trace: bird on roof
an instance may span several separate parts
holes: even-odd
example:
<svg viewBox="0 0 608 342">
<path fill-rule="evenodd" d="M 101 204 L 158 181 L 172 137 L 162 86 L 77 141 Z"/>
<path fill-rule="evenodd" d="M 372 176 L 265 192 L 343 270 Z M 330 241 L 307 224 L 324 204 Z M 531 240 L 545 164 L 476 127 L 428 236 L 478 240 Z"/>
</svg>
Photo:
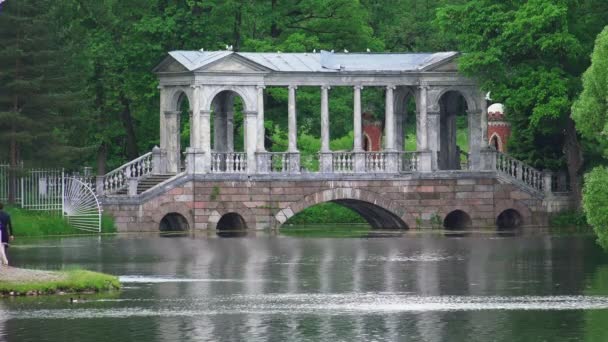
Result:
<svg viewBox="0 0 608 342">
<path fill-rule="evenodd" d="M 198 51 L 204 52 L 204 48 L 202 48 Z"/>
<path fill-rule="evenodd" d="M 366 52 L 370 53 L 368 52 L 370 52 L 372 51 L 368 48 L 367 47 Z"/>
<path fill-rule="evenodd" d="M 348 53 L 350 52 L 346 49 L 344 49 L 344 53 Z"/>
<path fill-rule="evenodd" d="M 313 49 L 313 53 L 316 53 L 316 49 Z"/>
<path fill-rule="evenodd" d="M 331 53 L 334 53 L 334 50 L 332 48 Z"/>
</svg>

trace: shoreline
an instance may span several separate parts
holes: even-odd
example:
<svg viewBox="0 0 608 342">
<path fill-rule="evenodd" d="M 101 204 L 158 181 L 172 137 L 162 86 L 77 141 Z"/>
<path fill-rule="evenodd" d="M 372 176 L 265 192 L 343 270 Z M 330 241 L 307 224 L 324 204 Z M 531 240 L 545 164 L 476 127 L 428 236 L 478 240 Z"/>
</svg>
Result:
<svg viewBox="0 0 608 342">
<path fill-rule="evenodd" d="M 93 293 L 105 291 L 114 291 L 120 289 L 120 283 L 117 277 L 101 273 L 78 269 L 70 270 L 53 271 L 26 269 L 8 266 L 0 266 L 0 297 L 22 296 L 55 295 L 89 293 Z"/>
</svg>

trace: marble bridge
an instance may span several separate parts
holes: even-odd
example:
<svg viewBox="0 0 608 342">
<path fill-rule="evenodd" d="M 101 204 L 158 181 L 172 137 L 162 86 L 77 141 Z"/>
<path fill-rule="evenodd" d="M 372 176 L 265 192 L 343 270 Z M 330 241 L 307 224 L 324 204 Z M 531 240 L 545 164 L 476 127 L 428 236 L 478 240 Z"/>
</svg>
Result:
<svg viewBox="0 0 608 342">
<path fill-rule="evenodd" d="M 246 229 L 273 229 L 279 227 L 295 214 L 313 205 L 332 201 L 356 211 L 375 228 L 417 229 L 422 228 L 466 229 L 471 228 L 502 229 L 545 225 L 549 214 L 569 207 L 564 178 L 550 172 L 537 170 L 488 145 L 487 101 L 473 80 L 459 74 L 456 65 L 459 53 L 453 52 L 425 53 L 254 53 L 202 51 L 172 51 L 155 69 L 160 85 L 160 147 L 96 179 L 96 191 L 102 198 L 104 210 L 114 216 L 119 231 Z M 314 86 L 320 90 L 320 149 L 315 156 L 301 156 L 297 142 L 297 90 Z M 288 146 L 285 152 L 267 151 L 264 121 L 264 105 L 267 87 L 287 87 Z M 330 92 L 337 87 L 349 87 L 353 93 L 353 147 L 347 151 L 331 151 L 330 146 Z M 362 90 L 381 87 L 385 97 L 382 148 L 374 151 L 366 150 L 366 136 L 362 128 Z M 463 114 L 468 124 L 468 152 L 462 152 L 456 144 L 457 116 Z M 190 139 L 187 148 L 180 144 L 182 109 L 186 102 L 189 108 Z M 415 121 L 416 151 L 404 151 L 405 124 Z M 243 151 L 235 151 L 235 114 L 242 112 Z M 408 102 L 415 103 L 415 113 L 408 113 Z M 413 114 L 416 120 L 406 120 Z"/>
</svg>

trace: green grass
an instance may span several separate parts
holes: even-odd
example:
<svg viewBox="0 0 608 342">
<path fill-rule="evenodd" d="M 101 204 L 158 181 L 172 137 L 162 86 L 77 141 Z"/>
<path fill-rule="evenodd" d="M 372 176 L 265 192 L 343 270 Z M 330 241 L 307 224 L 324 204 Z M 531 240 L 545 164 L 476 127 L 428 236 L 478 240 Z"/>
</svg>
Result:
<svg viewBox="0 0 608 342">
<path fill-rule="evenodd" d="M 52 212 L 28 210 L 15 207 L 8 207 L 5 211 L 10 214 L 13 227 L 13 234 L 17 237 L 25 237 L 42 236 L 61 235 L 89 234 L 92 233 L 77 229 L 68 224 L 66 220 L 57 212 Z M 109 215 L 102 215 L 102 233 L 115 233 L 116 231 L 113 220 Z"/>
<path fill-rule="evenodd" d="M 286 221 L 287 226 L 291 224 L 296 225 L 323 224 L 365 224 L 366 222 L 360 215 L 350 209 L 333 202 L 328 202 L 324 203 L 321 203 L 308 208 L 298 213 Z"/>
<path fill-rule="evenodd" d="M 350 224 L 346 225 L 327 225 L 323 226 L 309 225 L 292 225 L 294 226 L 283 225 L 280 231 L 281 235 L 296 237 L 332 238 L 346 238 L 350 237 L 357 238 L 367 236 L 372 230 L 370 226 L 366 224 Z"/>
<path fill-rule="evenodd" d="M 84 270 L 70 270 L 57 272 L 65 275 L 64 279 L 49 281 L 15 282 L 13 281 L 0 281 L 0 294 L 7 295 L 11 292 L 18 294 L 24 294 L 30 292 L 36 292 L 39 294 L 55 294 L 60 292 L 73 293 L 90 292 L 111 291 L 120 289 L 120 283 L 117 277 L 101 273 Z"/>
</svg>

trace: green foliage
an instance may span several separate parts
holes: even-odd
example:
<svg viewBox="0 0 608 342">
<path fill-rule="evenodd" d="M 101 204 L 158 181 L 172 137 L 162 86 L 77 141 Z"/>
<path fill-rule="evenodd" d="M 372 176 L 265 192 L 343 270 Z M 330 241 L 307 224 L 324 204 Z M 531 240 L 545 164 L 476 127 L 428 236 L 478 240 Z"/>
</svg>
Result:
<svg viewBox="0 0 608 342">
<path fill-rule="evenodd" d="M 582 135 L 606 149 L 608 141 L 605 136 L 608 135 L 608 25 L 597 37 L 594 51 L 591 57 L 592 64 L 583 75 L 583 91 L 572 107 L 572 118 L 576 121 L 577 129 Z M 604 150 L 604 155 L 608 158 L 608 150 Z"/>
<path fill-rule="evenodd" d="M 361 224 L 366 222 L 360 215 L 350 209 L 335 203 L 329 202 L 325 203 L 321 203 L 303 210 L 290 218 L 285 224 L 288 225 L 292 224 L 295 225 L 304 225 L 313 223 L 318 224 L 348 224 L 357 223 Z"/>
<path fill-rule="evenodd" d="M 372 232 L 370 226 L 366 224 L 350 224 L 346 225 L 318 226 L 307 225 L 283 226 L 279 232 L 283 235 L 295 237 L 314 238 L 359 238 L 367 236 Z"/>
<path fill-rule="evenodd" d="M 593 227 L 601 246 L 608 249 L 608 168 L 604 167 L 597 167 L 585 175 L 585 182 L 583 190 L 583 208 L 589 223 Z"/>
<path fill-rule="evenodd" d="M 119 290 L 121 287 L 118 277 L 101 273 L 84 270 L 57 271 L 58 280 L 38 281 L 34 280 L 30 282 L 22 281 L 16 282 L 9 279 L 0 281 L 0 294 L 7 295 L 11 292 L 22 294 L 29 292 L 36 292 L 42 294 L 55 294 L 59 292 L 75 293 L 86 292 L 95 292 Z"/>
<path fill-rule="evenodd" d="M 521 1 L 475 0 L 442 7 L 437 12 L 437 22 L 443 33 L 458 41 L 460 50 L 466 52 L 459 61 L 459 67 L 466 74 L 476 77 L 484 89 L 491 92 L 494 101 L 503 102 L 508 110 L 508 117 L 512 124 L 513 134 L 509 142 L 509 151 L 518 158 L 541 168 L 559 168 L 563 163 L 564 128 L 569 117 L 571 104 L 578 89 L 577 79 L 588 62 L 584 56 L 591 48 L 588 36 L 597 33 L 598 27 L 588 25 L 588 20 L 606 23 L 607 3 L 594 0 L 580 1 L 555 1 L 543 0 Z"/>
<path fill-rule="evenodd" d="M 211 200 L 209 201 L 215 201 L 218 197 L 220 194 L 220 190 L 219 186 L 214 186 L 212 189 L 209 199 Z"/>
<path fill-rule="evenodd" d="M 555 215 L 550 218 L 550 226 L 560 228 L 590 228 L 586 218 L 584 212 L 578 211 L 565 211 L 559 213 Z"/>
<path fill-rule="evenodd" d="M 34 211 L 13 207 L 5 209 L 11 216 L 11 220 L 14 226 L 13 232 L 16 237 L 25 237 L 42 236 L 63 235 L 88 234 L 93 233 L 77 229 L 68 224 L 66 220 L 59 214 L 54 212 Z M 104 214 L 102 217 L 102 233 L 115 233 L 116 231 L 112 217 Z"/>
</svg>

